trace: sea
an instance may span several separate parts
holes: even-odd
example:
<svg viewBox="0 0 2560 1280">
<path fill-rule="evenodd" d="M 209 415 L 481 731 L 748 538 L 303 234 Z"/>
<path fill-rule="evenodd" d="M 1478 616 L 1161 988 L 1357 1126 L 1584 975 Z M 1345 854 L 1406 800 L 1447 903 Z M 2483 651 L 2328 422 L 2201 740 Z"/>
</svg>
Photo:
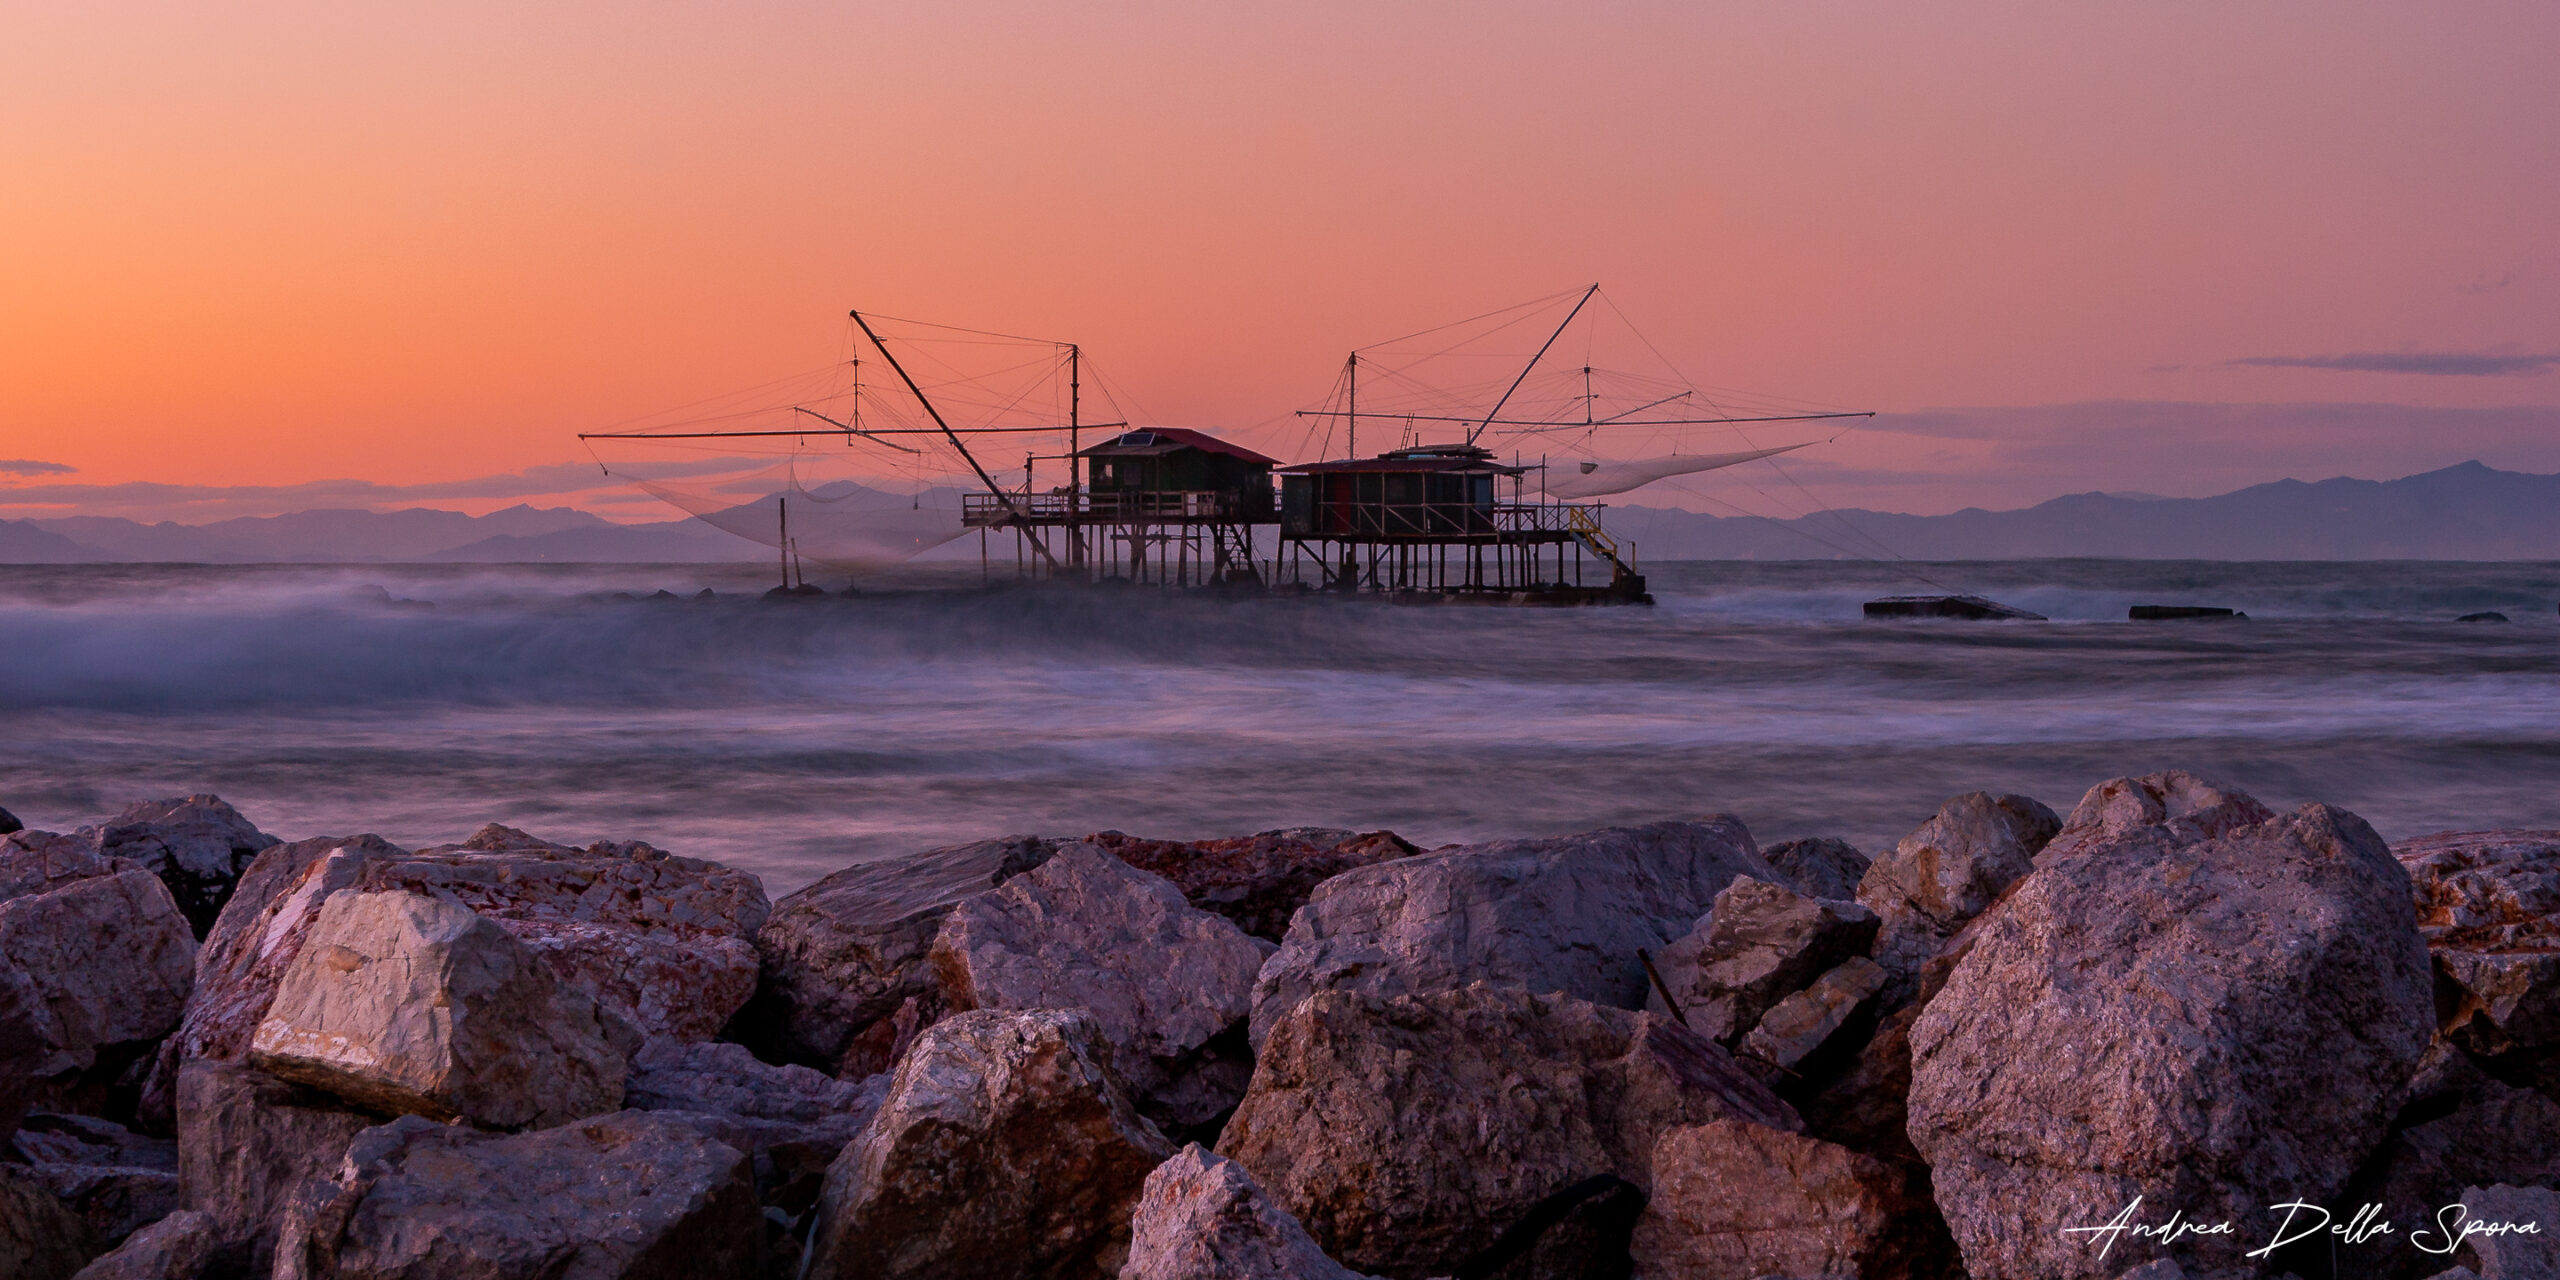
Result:
<svg viewBox="0 0 2560 1280">
<path fill-rule="evenodd" d="M 2560 825 L 2560 563 L 2037 561 L 1964 563 L 1772 562 L 1650 564 L 1654 607 L 1518 608 L 1170 594 L 1153 588 L 985 585 L 976 566 L 913 566 L 802 598 L 767 600 L 772 570 L 743 566 L 0 566 L 0 803 L 32 827 L 66 831 L 141 799 L 212 792 L 285 839 L 372 832 L 408 847 L 455 841 L 493 821 L 566 842 L 629 838 L 758 872 L 776 896 L 848 864 L 1014 832 L 1211 838 L 1295 825 L 1394 830 L 1424 847 L 1729 812 L 1765 842 L 1828 835 L 1879 850 L 1965 790 L 2026 793 L 2065 813 L 2089 786 L 2111 777 L 2184 767 L 2286 807 L 2319 800 L 2357 812 L 2391 840 L 2447 829 Z M 1868 621 L 1863 600 L 1939 590 L 1979 593 L 2050 621 Z M 2230 606 L 2246 619 L 2129 622 L 2138 604 Z"/>
</svg>

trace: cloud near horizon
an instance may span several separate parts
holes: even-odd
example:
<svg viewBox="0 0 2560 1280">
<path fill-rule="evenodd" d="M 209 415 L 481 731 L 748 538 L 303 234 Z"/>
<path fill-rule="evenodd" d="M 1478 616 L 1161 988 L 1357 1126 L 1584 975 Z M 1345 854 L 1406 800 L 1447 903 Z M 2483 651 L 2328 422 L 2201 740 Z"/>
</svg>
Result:
<svg viewBox="0 0 2560 1280">
<path fill-rule="evenodd" d="M 78 469 L 66 464 L 27 459 L 0 459 L 0 474 L 23 475 L 72 474 Z"/>
<path fill-rule="evenodd" d="M 2411 374 L 2430 376 L 2502 377 L 2540 375 L 2560 366 L 2560 354 L 2514 354 L 2475 352 L 2366 353 L 2321 356 L 2269 356 L 2238 358 L 2224 363 L 2236 366 Z"/>
<path fill-rule="evenodd" d="M 628 481 L 603 473 L 592 461 L 537 465 L 517 472 L 438 482 L 396 485 L 361 479 L 336 479 L 285 485 L 198 485 L 145 481 L 98 484 L 63 482 L 0 484 L 0 518 L 41 518 L 74 515 L 124 516 L 149 522 L 158 520 L 205 521 L 335 507 L 378 509 L 429 502 L 471 503 L 542 497 L 562 499 L 579 508 L 624 506 Z M 708 459 L 662 468 L 668 474 L 710 474 L 737 468 L 739 459 Z M 16 464 L 0 463 L 0 473 Z M 58 464 L 36 464 L 52 470 Z"/>
</svg>

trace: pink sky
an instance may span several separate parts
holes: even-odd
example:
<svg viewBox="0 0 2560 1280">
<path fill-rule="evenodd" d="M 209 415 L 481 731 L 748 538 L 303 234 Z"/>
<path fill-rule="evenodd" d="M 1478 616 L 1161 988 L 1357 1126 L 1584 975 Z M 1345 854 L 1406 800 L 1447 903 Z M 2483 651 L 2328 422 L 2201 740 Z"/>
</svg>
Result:
<svg viewBox="0 0 2560 1280">
<path fill-rule="evenodd" d="M 2560 9 L 2548 4 L 1040 5 L 263 5 L 246 17 L 199 5 L 19 6 L 0 29 L 0 469 L 42 493 L 0 494 L 0 517 L 91 510 L 194 518 L 319 504 L 322 492 L 477 509 L 528 498 L 642 513 L 576 487 L 577 433 L 834 360 L 847 306 L 1075 339 L 1156 419 L 1240 430 L 1320 399 L 1347 348 L 1594 279 L 1700 382 L 1882 411 L 1872 428 L 1805 455 L 1796 472 L 1825 503 L 1936 511 L 2102 488 L 2199 495 L 2284 476 L 2397 475 L 2461 461 L 2560 472 L 2560 75 Z"/>
</svg>

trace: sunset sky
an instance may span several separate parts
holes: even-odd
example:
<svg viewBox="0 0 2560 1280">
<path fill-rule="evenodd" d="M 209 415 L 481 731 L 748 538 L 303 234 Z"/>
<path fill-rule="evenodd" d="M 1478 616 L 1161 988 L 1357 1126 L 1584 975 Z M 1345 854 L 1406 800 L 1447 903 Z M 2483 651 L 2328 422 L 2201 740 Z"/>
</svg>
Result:
<svg viewBox="0 0 2560 1280">
<path fill-rule="evenodd" d="M 2511 470 L 2560 470 L 2560 6 L 2542 3 L 2221 3 L 1393 4 L 70 4 L 10 6 L 0 34 L 0 517 L 95 512 L 187 520 L 329 505 L 564 503 L 663 519 L 598 481 L 574 434 L 821 365 L 841 355 L 848 306 L 1077 340 L 1152 420 L 1246 432 L 1322 397 L 1346 348 L 1595 280 L 1692 378 L 1883 415 L 1791 468 L 1825 503 L 1932 512 L 2103 488 L 2196 496 L 2281 477 L 2394 476 L 2477 458 Z"/>
</svg>

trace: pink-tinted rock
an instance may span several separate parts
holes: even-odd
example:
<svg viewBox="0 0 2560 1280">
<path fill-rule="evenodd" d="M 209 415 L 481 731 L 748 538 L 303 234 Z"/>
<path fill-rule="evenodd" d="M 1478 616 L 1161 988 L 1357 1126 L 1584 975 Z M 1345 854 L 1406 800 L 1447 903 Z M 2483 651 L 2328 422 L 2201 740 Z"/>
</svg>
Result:
<svg viewBox="0 0 2560 1280">
<path fill-rule="evenodd" d="M 754 998 L 737 1019 L 736 1036 L 770 1059 L 798 1063 L 845 1076 L 870 1074 L 894 1063 L 889 1034 L 880 1035 L 847 1067 L 858 1037 L 908 1008 L 910 1026 L 919 1029 L 943 1013 L 934 976 L 925 960 L 944 918 L 957 902 L 997 886 L 1046 860 L 1061 842 L 1033 836 L 1016 836 L 930 850 L 911 856 L 848 867 L 780 900 L 756 937 L 762 975 Z"/>
<path fill-rule="evenodd" d="M 85 1222 L 90 1239 L 99 1247 L 115 1247 L 141 1226 L 166 1216 L 180 1205 L 176 1143 L 132 1132 L 111 1122 L 86 1116 L 41 1114 L 30 1117 L 14 1141 L 18 1156 L 25 1161 L 31 1175 Z"/>
<path fill-rule="evenodd" d="M 1937 813 L 1875 861 L 1862 878 L 1856 897 L 1882 920 L 1872 955 L 1897 980 L 1896 1004 L 1915 986 L 1920 968 L 1946 945 L 1947 940 L 2035 866 L 2036 857 L 2062 824 L 2049 809 L 2029 797 L 1972 792 L 1948 799 Z"/>
<path fill-rule="evenodd" d="M 2560 1044 L 2560 831 L 2478 831 L 2442 833 L 2396 844 L 2392 851 L 2410 874 L 2417 903 L 2419 927 L 2456 999 L 2442 1013 L 2449 1033 L 2474 1051 L 2491 1054 Z"/>
<path fill-rule="evenodd" d="M 1686 1026 L 1731 1047 L 1771 1008 L 1844 960 L 1865 955 L 1880 923 L 1874 913 L 1856 902 L 1810 898 L 1781 885 L 1741 876 L 1716 895 L 1713 908 L 1690 933 L 1666 946 L 1655 961 L 1666 986 L 1679 1001 Z M 1669 1013 L 1659 991 L 1649 992 L 1647 1009 Z"/>
<path fill-rule="evenodd" d="M 131 870 L 73 880 L 51 890 L 0 901 L 0 968 L 14 968 L 30 982 L 41 1006 L 35 1021 L 42 1052 L 33 1069 L 38 1076 L 67 1077 L 90 1069 L 104 1052 L 123 1046 L 140 1047 L 169 1033 L 178 1024 L 191 987 L 196 942 L 164 885 L 147 871 Z"/>
<path fill-rule="evenodd" d="M 1637 951 L 1656 948 L 1691 931 L 1719 892 L 1739 876 L 1776 879 L 1737 818 L 1723 817 L 1450 849 L 1347 871 L 1319 884 L 1258 979 L 1250 1028 L 1256 1045 L 1294 1004 L 1316 991 L 1343 990 L 1383 995 L 1456 989 L 1481 979 L 1538 992 L 1555 991 L 1619 1008 L 1642 1008 L 1649 988 Z"/>
<path fill-rule="evenodd" d="M 180 1209 L 133 1233 L 121 1244 L 77 1273 L 74 1280 L 212 1280 L 218 1266 L 220 1242 L 211 1216 Z"/>
<path fill-rule="evenodd" d="M 1298 1004 L 1272 1028 L 1246 1097 L 1220 1138 L 1221 1152 L 1243 1164 L 1329 1253 L 1349 1266 L 1399 1278 L 1443 1275 L 1478 1256 L 1534 1206 L 1562 1189 L 1603 1173 L 1643 1186 L 1650 1180 L 1652 1144 L 1666 1128 L 1730 1117 L 1795 1128 L 1794 1113 L 1711 1042 L 1664 1018 L 1480 983 L 1457 990 L 1388 997 L 1352 991 L 1321 992 Z"/>
<path fill-rule="evenodd" d="M 1782 842 L 1766 847 L 1762 853 L 1788 886 L 1810 898 L 1855 899 L 1857 886 L 1872 863 L 1868 856 L 1847 841 L 1834 838 L 1809 838 Z"/>
<path fill-rule="evenodd" d="M 0 901 L 51 891 L 82 880 L 145 868 L 100 854 L 94 841 L 82 835 L 62 835 L 50 832 L 20 830 L 0 838 Z"/>
<path fill-rule="evenodd" d="M 1746 1057 L 1790 1072 L 1851 1026 L 1886 986 L 1887 976 L 1882 967 L 1863 957 L 1852 957 L 1770 1009 L 1743 1039 L 1739 1052 Z"/>
<path fill-rule="evenodd" d="M 2253 797 L 2180 769 L 2136 777 L 2120 778 L 2101 783 L 2085 794 L 2046 848 L 2051 855 L 2064 856 L 2090 846 L 2111 842 L 2143 829 L 2157 827 L 2182 840 L 2208 839 L 2271 820 L 2277 816 Z"/>
<path fill-rule="evenodd" d="M 1110 1070 L 1111 1048 L 1090 1016 L 1079 1011 L 981 1011 L 958 1014 L 927 1029 L 895 1072 L 885 1104 L 828 1171 L 808 1280 L 1003 1280 L 1042 1277 L 1100 1280 L 1117 1275 L 1127 1255 L 1131 1215 L 1149 1172 L 1173 1152 L 1157 1130 L 1138 1114 Z"/>
<path fill-rule="evenodd" d="M 2454 1256 L 2469 1262 L 2482 1280 L 2549 1280 L 2560 1275 L 2560 1192 L 2546 1186 L 2517 1186 L 2503 1184 L 2466 1188 L 2461 1197 L 2463 1227 L 2456 1228 L 2456 1235 L 2463 1237 Z M 2431 1247 L 2445 1242 L 2441 1228 L 2426 1241 Z M 2534 1228 L 2524 1231 L 2495 1229 L 2500 1225 Z M 2465 1234 L 2465 1228 L 2477 1228 L 2476 1233 Z"/>
<path fill-rule="evenodd" d="M 1652 1194 L 1635 1229 L 1632 1251 L 1638 1271 L 1650 1280 L 1726 1280 L 1730 1277 L 1790 1276 L 1896 1280 L 1953 1274 L 1953 1247 L 1927 1198 L 1914 1195 L 1902 1170 L 1811 1137 L 1737 1120 L 1671 1128 L 1658 1139 L 1653 1152 Z"/>
<path fill-rule="evenodd" d="M 131 860 L 162 879 L 198 938 L 208 931 L 233 891 L 239 877 L 262 851 L 279 843 L 215 795 L 193 796 L 134 804 L 97 827 L 81 829 L 79 836 L 93 842 L 101 856 Z"/>
<path fill-rule="evenodd" d="M 322 1091 L 295 1085 L 238 1062 L 199 1059 L 182 1067 L 176 1087 L 175 1107 L 181 1200 L 188 1209 L 205 1213 L 213 1222 L 221 1251 L 250 1275 L 263 1276 L 271 1271 L 279 1221 L 295 1190 L 311 1179 L 333 1177 L 354 1137 L 383 1119 Z"/>
<path fill-rule="evenodd" d="M 1420 850 L 1394 833 L 1300 829 L 1266 832 L 1247 837 L 1187 842 L 1141 839 L 1110 830 L 1086 839 L 1131 865 L 1166 878 L 1176 886 L 1192 906 L 1227 917 L 1249 934 L 1277 943 L 1282 939 L 1293 915 L 1319 883 L 1345 871 L 1413 855 Z"/>
<path fill-rule="evenodd" d="M 321 905 L 300 955 L 286 972 L 252 1042 L 252 1061 L 263 1070 L 385 1112 L 459 1118 L 490 1128 L 548 1127 L 619 1108 L 636 1035 L 508 931 L 450 899 L 409 892 L 354 891 L 334 894 Z"/>
<path fill-rule="evenodd" d="M 1193 1144 L 1150 1172 L 1133 1218 L 1129 1258 L 1120 1273 L 1121 1280 L 1363 1280 L 1325 1255 L 1295 1219 L 1273 1202 L 1242 1166 Z"/>
<path fill-rule="evenodd" d="M 2262 1222 L 2268 1204 L 2331 1201 L 2380 1140 L 2434 1031 L 2428 968 L 2408 903 L 2408 878 L 2368 826 L 2350 814 L 2314 804 L 2290 816 L 2203 837 L 2176 822 L 2129 825 L 2121 836 L 2046 857 L 1981 924 L 1973 945 L 1914 1024 L 1909 1135 L 1932 1169 L 1936 1197 L 1975 1280 L 2111 1277 L 2123 1267 L 2063 1228 L 2084 1225 L 2094 1206 L 2121 1206 L 2140 1196 L 2200 1221 Z M 2256 1273 L 2238 1237 L 2188 1236 L 2168 1250 L 2189 1272 L 2212 1276 Z"/>
<path fill-rule="evenodd" d="M 1150 1113 L 1184 1126 L 1202 1124 L 1230 1109 L 1241 1096 L 1252 1064 L 1240 1054 L 1220 1056 L 1211 1042 L 1243 1027 L 1256 978 L 1271 944 L 1249 936 L 1229 919 L 1190 906 L 1172 883 L 1081 842 L 1064 847 L 1042 865 L 953 907 L 929 955 L 948 1007 L 957 1010 L 1067 1008 L 1087 1010 L 1113 1046 L 1113 1068 Z"/>
<path fill-rule="evenodd" d="M 680 1280 L 758 1276 L 763 1262 L 763 1228 L 745 1154 L 705 1135 L 687 1117 L 625 1111 L 525 1134 L 491 1135 L 409 1116 L 358 1135 L 332 1181 L 300 1193 L 286 1216 L 274 1274 L 277 1280 Z"/>
</svg>

